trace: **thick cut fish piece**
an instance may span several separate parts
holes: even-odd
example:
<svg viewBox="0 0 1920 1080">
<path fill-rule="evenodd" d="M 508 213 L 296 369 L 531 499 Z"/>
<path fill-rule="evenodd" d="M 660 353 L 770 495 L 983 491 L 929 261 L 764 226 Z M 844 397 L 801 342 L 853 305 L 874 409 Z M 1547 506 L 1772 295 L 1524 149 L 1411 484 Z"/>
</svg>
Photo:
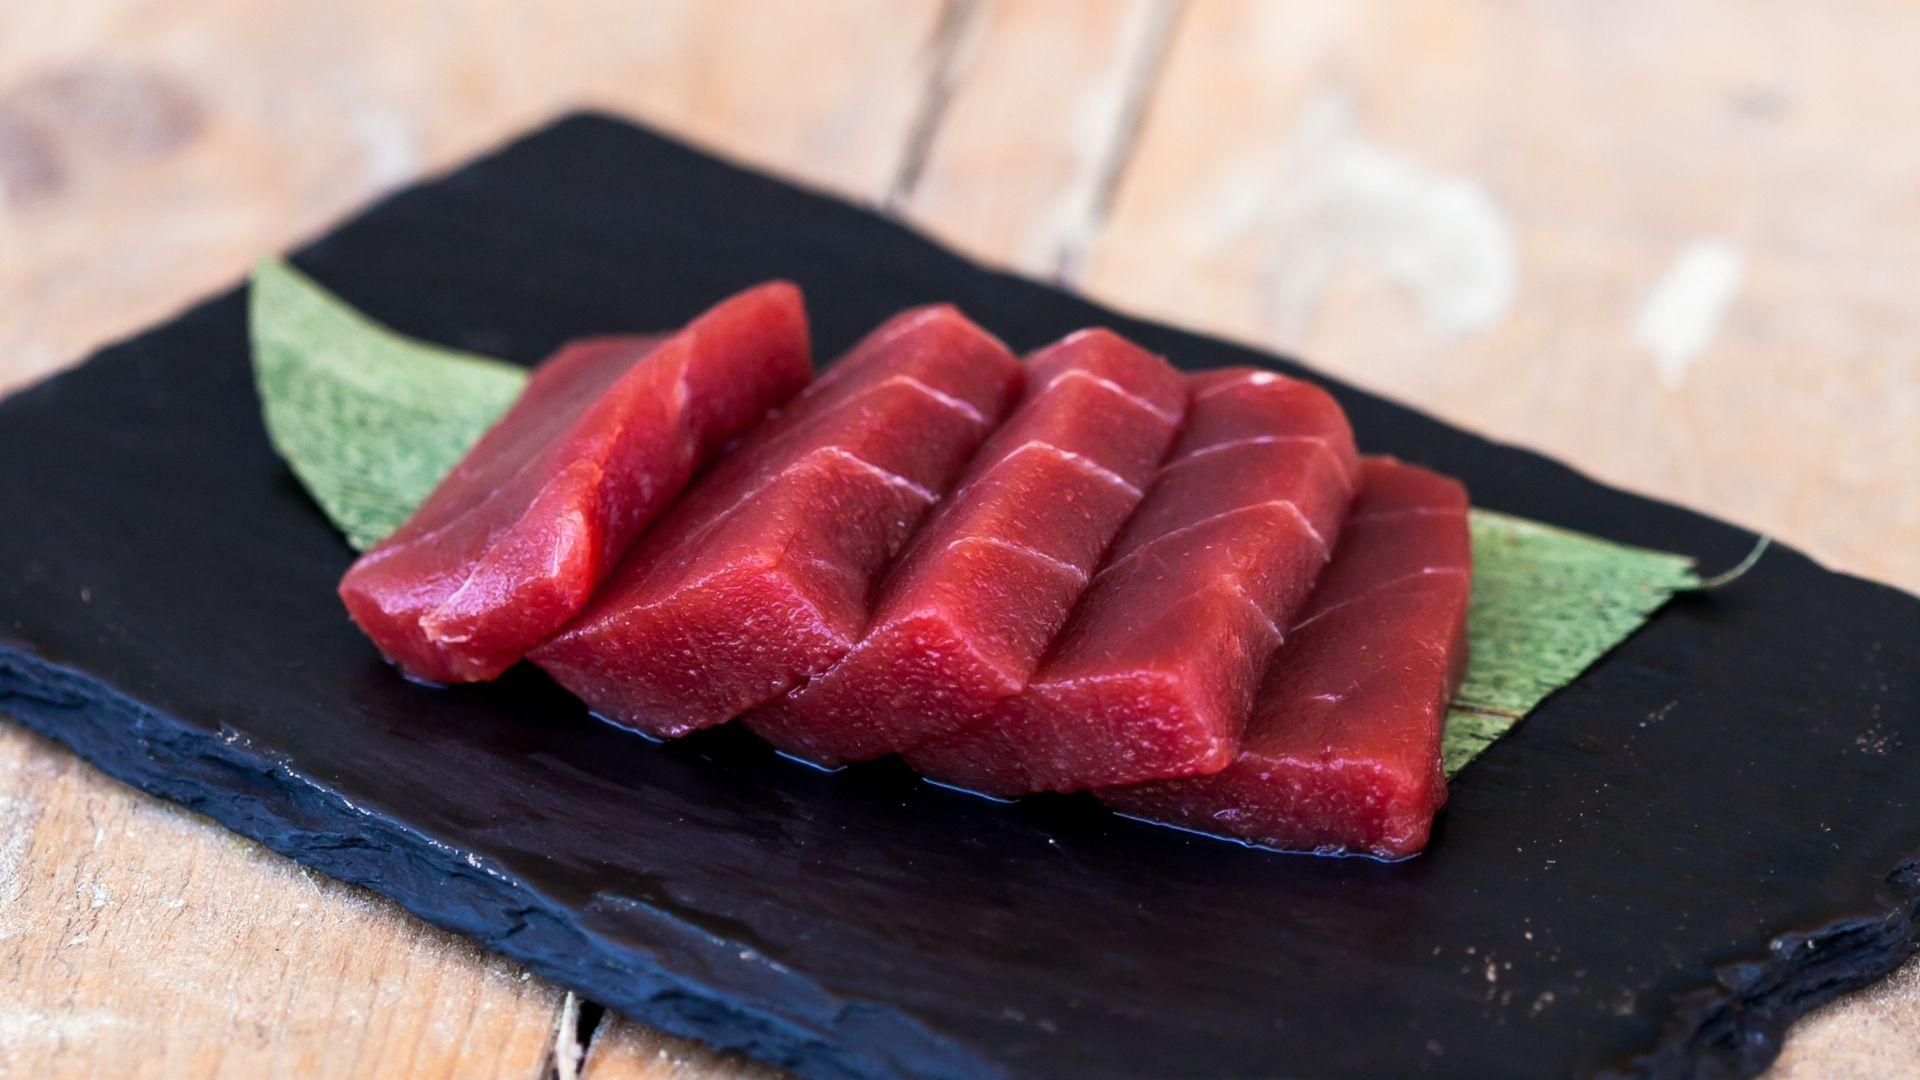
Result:
<svg viewBox="0 0 1920 1080">
<path fill-rule="evenodd" d="M 1368 459 L 1363 469 L 1363 489 L 1326 576 L 1271 666 L 1235 761 L 1216 775 L 1103 790 L 1099 797 L 1124 813 L 1279 849 L 1363 853 L 1389 859 L 1410 856 L 1426 846 L 1433 817 L 1447 796 L 1440 751 L 1445 714 L 1468 658 L 1464 627 L 1472 574 L 1466 492 L 1457 482 L 1389 459 Z"/>
<path fill-rule="evenodd" d="M 939 781 L 999 797 L 1039 790 L 1065 790 L 1216 772 L 1232 761 L 1261 676 L 1274 649 L 1320 575 L 1348 511 L 1358 468 L 1350 427 L 1336 402 L 1312 384 L 1246 368 L 1193 377 L 1187 424 L 1169 460 L 1026 689 L 1001 701 L 982 722 L 908 752 L 909 764 Z"/>
<path fill-rule="evenodd" d="M 338 590 L 352 617 L 383 652 L 414 678 L 446 684 L 494 678 L 573 617 L 637 536 L 721 447 L 798 392 L 811 378 L 807 324 L 801 294 L 793 285 L 777 281 L 748 290 L 714 306 L 673 336 L 597 338 L 568 345 L 539 367 L 514 405 L 474 446 L 399 530 L 364 554 L 345 574 Z"/>
<path fill-rule="evenodd" d="M 576 621 L 532 653 L 532 658 L 601 715 L 658 737 L 672 737 L 730 719 L 821 673 L 846 653 L 867 625 L 872 585 L 1005 412 L 1022 383 L 1019 364 L 998 341 L 947 305 L 904 312 L 875 331 L 803 393 L 788 410 L 746 440 L 644 537 Z"/>
<path fill-rule="evenodd" d="M 1162 360 L 1105 329 L 1077 332 L 1028 359 L 1026 398 L 978 454 L 952 495 L 934 512 L 883 583 L 867 633 L 838 663 L 810 682 L 748 716 L 744 722 L 781 749 L 825 766 L 875 757 L 950 734 L 979 719 L 999 699 L 1020 690 L 1066 619 L 1102 555 L 1134 509 L 1174 438 L 1187 398 L 1181 375 Z"/>
</svg>

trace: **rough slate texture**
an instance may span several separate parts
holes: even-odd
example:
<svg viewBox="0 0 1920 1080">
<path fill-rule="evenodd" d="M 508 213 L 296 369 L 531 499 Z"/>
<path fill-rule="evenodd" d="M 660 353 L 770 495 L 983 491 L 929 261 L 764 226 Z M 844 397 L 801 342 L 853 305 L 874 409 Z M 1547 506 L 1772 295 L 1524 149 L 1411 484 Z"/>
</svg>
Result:
<svg viewBox="0 0 1920 1080">
<path fill-rule="evenodd" d="M 1680 601 L 1457 778 L 1431 853 L 1401 866 L 1271 855 L 1119 820 L 1076 798 L 997 805 L 924 786 L 888 763 L 827 775 L 786 762 L 726 730 L 663 748 L 597 722 L 533 671 L 489 687 L 433 692 L 399 680 L 349 625 L 331 590 L 351 554 L 267 448 L 248 374 L 242 297 L 229 293 L 0 407 L 0 710 L 69 744 L 104 769 L 477 939 L 626 1014 L 815 1076 L 1528 1073 L 1755 1071 L 1792 1015 L 1887 970 L 1911 950 L 1920 860 L 1920 602 L 1777 549 L 1733 588 Z M 673 325 L 714 297 L 762 277 L 789 275 L 807 287 L 824 356 L 899 306 L 951 298 L 1020 348 L 1102 321 L 1191 367 L 1282 360 L 1110 314 L 1074 297 L 977 269 L 871 214 L 735 170 L 617 122 L 587 116 L 561 122 L 456 175 L 390 199 L 301 255 L 299 264 L 374 316 L 424 338 L 530 362 L 573 333 Z M 1465 476 L 1480 504 L 1729 565 L 1751 537 L 1688 512 L 1606 489 L 1537 456 L 1495 445 L 1397 406 L 1342 389 L 1364 445 Z"/>
</svg>

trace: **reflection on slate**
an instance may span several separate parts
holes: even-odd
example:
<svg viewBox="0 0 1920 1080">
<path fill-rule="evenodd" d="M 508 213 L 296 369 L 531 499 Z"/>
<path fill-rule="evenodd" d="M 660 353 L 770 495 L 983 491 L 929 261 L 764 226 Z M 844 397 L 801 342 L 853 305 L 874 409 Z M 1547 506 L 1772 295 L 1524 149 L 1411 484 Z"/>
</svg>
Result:
<svg viewBox="0 0 1920 1080">
<path fill-rule="evenodd" d="M 819 774 L 726 730 L 661 747 L 595 721 L 536 672 L 522 668 L 498 685 L 434 692 L 399 680 L 349 624 L 332 591 L 351 554 L 267 447 L 250 382 L 241 296 L 228 293 L 0 407 L 0 709 L 119 776 L 343 879 L 364 884 L 623 1013 L 814 1076 L 1369 1074 L 1757 1070 L 1792 1015 L 1886 970 L 1910 949 L 1920 826 L 1920 602 L 1777 549 L 1732 588 L 1681 600 L 1457 778 L 1431 853 L 1403 865 L 1271 855 L 1118 819 L 1080 798 L 997 805 L 923 785 L 891 763 Z M 976 268 L 877 216 L 727 166 L 613 120 L 576 116 L 462 171 L 387 200 L 299 256 L 299 265 L 378 319 L 427 339 L 530 362 L 571 334 L 675 325 L 715 297 L 768 276 L 793 277 L 808 290 L 823 356 L 901 306 L 949 298 L 1022 349 L 1101 321 L 1190 367 L 1280 360 L 1104 311 L 1076 297 Z M 1480 504 L 1728 566 L 1751 537 L 1689 512 L 1603 488 L 1555 464 L 1348 389 L 1339 391 L 1364 445 L 1465 477 Z"/>
</svg>

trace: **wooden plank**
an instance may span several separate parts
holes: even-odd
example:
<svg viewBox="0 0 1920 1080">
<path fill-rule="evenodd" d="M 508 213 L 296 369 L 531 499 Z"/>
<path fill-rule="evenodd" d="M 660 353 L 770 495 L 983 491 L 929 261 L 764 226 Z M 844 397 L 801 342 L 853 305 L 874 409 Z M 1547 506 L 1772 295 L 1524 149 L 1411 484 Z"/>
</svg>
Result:
<svg viewBox="0 0 1920 1080">
<path fill-rule="evenodd" d="M 972 255 L 1041 277 L 1059 277 L 1084 253 L 1115 179 L 1115 169 L 1147 100 L 1181 6 L 1173 0 L 1043 0 L 1036 2 L 989 1 L 968 7 L 968 17 L 953 32 L 952 79 L 943 87 L 936 130 L 926 137 L 926 160 L 894 190 L 890 208 Z"/>
<path fill-rule="evenodd" d="M 237 278 L 256 255 L 310 235 L 385 189 L 450 164 L 566 108 L 592 104 L 647 118 L 715 148 L 863 198 L 877 199 L 895 174 L 924 81 L 925 43 L 939 11 L 937 0 L 843 0 L 805 5 L 679 0 L 532 5 L 503 0 L 449 6 L 425 2 L 282 5 L 267 19 L 250 0 L 88 0 L 76 3 L 0 5 L 0 358 L 2 392 Z"/>
<path fill-rule="evenodd" d="M 593 1080 L 772 1080 L 783 1073 L 733 1055 L 721 1054 L 694 1042 L 665 1035 L 629 1021 L 614 1019 L 602 1025 L 593 1039 L 581 1074 Z"/>
<path fill-rule="evenodd" d="M 0 1074 L 12 1076 L 340 1076 L 409 1071 L 428 1076 L 534 1077 L 550 1052 L 558 992 L 504 960 L 415 920 L 386 901 L 312 873 L 182 810 L 107 781 L 59 747 L 11 726 L 0 726 L 0 984 Z"/>
<path fill-rule="evenodd" d="M 1920 312 L 1907 293 L 1920 274 L 1920 143 L 1889 137 L 1920 125 L 1920 92 L 1906 44 L 1920 33 L 1920 7 L 1894 2 L 1850 4 L 1848 17 L 1793 3 L 1561 5 L 1218 1 L 1188 11 L 1085 282 L 1115 302 L 1297 352 L 1319 366 L 1477 429 L 1569 459 L 1599 476 L 1765 528 L 1844 568 L 1920 586 L 1920 545 L 1889 540 L 1920 535 L 1920 492 L 1909 475 L 1920 448 Z"/>
<path fill-rule="evenodd" d="M 1767 1080 L 1828 1080 L 1835 1077 L 1913 1077 L 1920 1062 L 1920 962 L 1911 962 L 1885 982 L 1824 1006 L 1797 1024 L 1775 1064 L 1765 1074 Z"/>
</svg>

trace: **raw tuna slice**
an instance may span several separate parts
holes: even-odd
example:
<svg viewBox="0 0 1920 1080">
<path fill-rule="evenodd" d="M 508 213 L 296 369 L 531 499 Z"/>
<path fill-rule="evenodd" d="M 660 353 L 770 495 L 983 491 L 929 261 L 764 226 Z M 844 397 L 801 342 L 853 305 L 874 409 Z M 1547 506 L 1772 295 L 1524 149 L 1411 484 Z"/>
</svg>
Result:
<svg viewBox="0 0 1920 1080">
<path fill-rule="evenodd" d="M 1186 431 L 1026 690 L 1000 701 L 984 721 L 907 753 L 909 763 L 938 781 L 1001 797 L 1038 790 L 1063 790 L 1216 772 L 1233 760 L 1259 680 L 1285 626 L 1301 608 L 1324 566 L 1347 513 L 1358 470 L 1350 429 L 1337 403 L 1313 385 L 1263 372 L 1235 369 L 1193 378 Z"/>
<path fill-rule="evenodd" d="M 413 678 L 444 683 L 492 679 L 579 612 L 592 591 L 646 526 L 722 446 L 806 386 L 811 373 L 806 319 L 800 291 L 778 281 L 757 287 L 720 303 L 669 337 L 604 337 L 568 345 L 539 367 L 515 404 L 479 441 L 399 530 L 364 554 L 343 577 L 338 590 L 352 617 L 385 654 Z"/>
<path fill-rule="evenodd" d="M 1421 851 L 1447 791 L 1439 757 L 1444 716 L 1467 659 L 1465 623 L 1471 573 L 1466 494 L 1457 482 L 1387 459 L 1371 459 L 1364 465 L 1363 488 L 1328 573 L 1268 673 L 1237 758 L 1216 775 L 1104 790 L 1099 797 L 1124 813 L 1274 848 L 1401 858 Z"/>
<path fill-rule="evenodd" d="M 1046 647 L 1066 620 L 1095 566 L 1136 505 L 1173 438 L 1187 399 L 1181 376 L 1166 363 L 1107 330 L 1088 330 L 1070 336 L 1029 359 L 1026 396 L 1021 405 L 984 446 L 955 490 L 922 528 L 881 588 L 867 633 L 840 662 L 810 682 L 745 718 L 750 728 L 791 754 L 828 765 L 904 750 L 978 720 L 995 701 L 1024 687 Z"/>
<path fill-rule="evenodd" d="M 844 654 L 868 623 L 871 586 L 1006 410 L 1021 385 L 1020 365 L 999 342 L 948 306 L 905 312 L 874 332 L 773 422 L 752 436 L 648 532 L 577 620 L 531 654 L 535 661 L 602 715 L 657 737 L 670 737 L 729 720 L 825 670 Z"/>
</svg>

